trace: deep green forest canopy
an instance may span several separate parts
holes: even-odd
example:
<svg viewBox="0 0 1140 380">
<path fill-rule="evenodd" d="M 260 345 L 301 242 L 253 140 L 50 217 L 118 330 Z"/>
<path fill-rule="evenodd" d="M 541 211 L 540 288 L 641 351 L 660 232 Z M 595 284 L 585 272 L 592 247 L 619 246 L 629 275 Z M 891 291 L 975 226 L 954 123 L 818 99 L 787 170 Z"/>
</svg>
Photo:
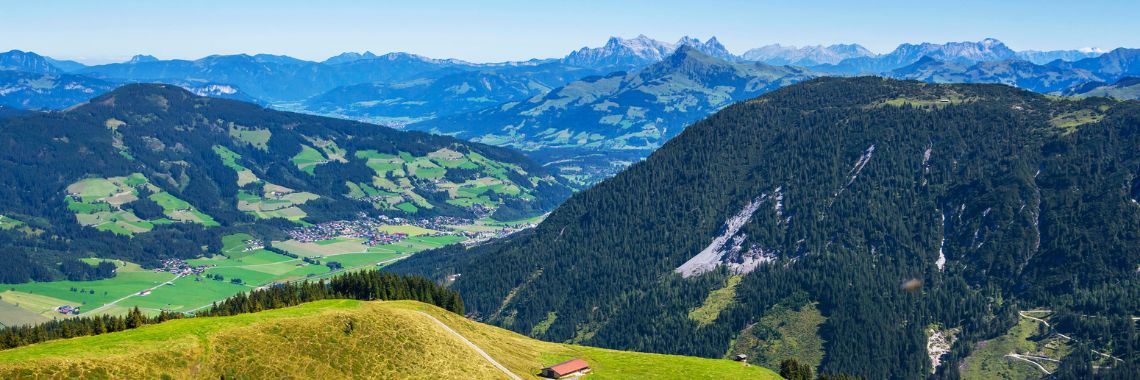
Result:
<svg viewBox="0 0 1140 380">
<path fill-rule="evenodd" d="M 644 161 L 565 202 L 536 229 L 503 241 L 470 248 L 450 247 L 421 254 L 391 267 L 395 271 L 455 279 L 452 287 L 462 293 L 468 315 L 539 338 L 623 349 L 722 357 L 744 329 L 760 321 L 777 304 L 796 311 L 815 303 L 826 319 L 818 329 L 824 351 L 818 373 L 852 373 L 870 378 L 917 378 L 933 370 L 926 352 L 928 326 L 959 328 L 958 338 L 937 369 L 937 376 L 956 377 L 959 365 L 979 341 L 1000 335 L 1016 322 L 1018 309 L 1049 308 L 1058 314 L 1056 330 L 1125 361 L 1115 366 L 1121 375 L 1137 370 L 1140 342 L 1132 317 L 1140 314 L 1140 289 L 1136 275 L 1140 251 L 1140 103 L 1049 97 L 999 85 L 935 85 L 867 77 L 818 79 L 785 88 L 730 107 L 690 127 Z M 688 316 L 732 275 L 726 266 L 685 279 L 673 272 L 723 235 L 732 235 L 719 262 L 739 268 L 750 260 L 763 262 L 735 286 L 733 301 L 707 325 Z M 1088 352 L 1078 349 L 1057 376 L 1080 376 Z M 737 231 L 727 228 L 726 219 L 755 207 Z"/>
</svg>

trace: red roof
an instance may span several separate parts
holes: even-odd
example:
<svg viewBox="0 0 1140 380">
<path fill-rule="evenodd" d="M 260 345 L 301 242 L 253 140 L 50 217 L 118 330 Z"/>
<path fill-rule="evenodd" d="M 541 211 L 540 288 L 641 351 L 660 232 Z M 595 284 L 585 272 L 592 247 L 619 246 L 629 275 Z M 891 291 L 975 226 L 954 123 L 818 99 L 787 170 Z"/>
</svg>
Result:
<svg viewBox="0 0 1140 380">
<path fill-rule="evenodd" d="M 582 359 L 573 359 L 568 361 L 567 361 L 547 367 L 559 376 L 562 376 L 587 369 L 589 369 L 589 365 Z"/>
</svg>

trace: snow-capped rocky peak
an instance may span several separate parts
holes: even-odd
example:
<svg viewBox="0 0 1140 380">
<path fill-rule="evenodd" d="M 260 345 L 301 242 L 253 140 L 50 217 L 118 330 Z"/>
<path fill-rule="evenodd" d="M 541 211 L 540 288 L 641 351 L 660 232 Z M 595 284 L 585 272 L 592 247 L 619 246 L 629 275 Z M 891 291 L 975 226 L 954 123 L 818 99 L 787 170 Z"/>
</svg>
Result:
<svg viewBox="0 0 1140 380">
<path fill-rule="evenodd" d="M 675 50 L 676 45 L 652 39 L 643 34 L 631 39 L 626 39 L 619 37 L 610 37 L 604 46 L 597 48 L 584 47 L 571 53 L 563 59 L 565 63 L 578 66 L 589 67 L 609 66 L 630 67 L 642 66 L 663 60 L 667 56 Z"/>
</svg>

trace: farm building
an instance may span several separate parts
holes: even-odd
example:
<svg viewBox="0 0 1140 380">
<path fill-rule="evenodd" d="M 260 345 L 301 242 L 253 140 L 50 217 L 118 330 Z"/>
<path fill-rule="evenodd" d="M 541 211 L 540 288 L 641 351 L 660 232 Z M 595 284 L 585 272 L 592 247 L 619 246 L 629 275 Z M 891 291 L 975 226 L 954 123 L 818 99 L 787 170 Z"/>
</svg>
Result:
<svg viewBox="0 0 1140 380">
<path fill-rule="evenodd" d="M 543 368 L 540 376 L 553 379 L 558 379 L 572 375 L 578 375 L 587 373 L 591 370 L 588 364 L 583 359 L 574 359 L 567 361 Z"/>
</svg>

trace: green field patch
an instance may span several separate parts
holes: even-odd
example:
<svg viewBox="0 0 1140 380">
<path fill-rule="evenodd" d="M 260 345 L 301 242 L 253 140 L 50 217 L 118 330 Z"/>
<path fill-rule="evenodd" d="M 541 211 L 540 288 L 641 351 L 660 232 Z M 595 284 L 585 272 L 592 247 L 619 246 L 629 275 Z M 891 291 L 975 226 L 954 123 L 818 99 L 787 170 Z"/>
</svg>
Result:
<svg viewBox="0 0 1140 380">
<path fill-rule="evenodd" d="M 379 263 L 388 261 L 403 256 L 403 254 L 383 252 L 374 252 L 370 253 L 360 253 L 344 254 L 327 257 L 321 261 L 326 262 L 339 262 L 346 268 L 352 268 L 364 266 L 375 265 Z"/>
<path fill-rule="evenodd" d="M 295 259 L 265 250 L 255 250 L 243 256 L 234 258 L 223 256 L 217 256 L 210 258 L 187 260 L 187 264 L 198 266 L 212 266 L 221 267 L 244 266 L 264 265 L 291 261 Z"/>
<path fill-rule="evenodd" d="M 351 240 L 347 238 L 337 238 L 323 240 L 313 242 L 318 245 L 328 245 L 345 242 Z"/>
<path fill-rule="evenodd" d="M 236 258 L 236 256 L 243 256 L 248 255 L 248 252 L 243 252 L 248 246 L 245 241 L 253 240 L 254 236 L 244 233 L 238 233 L 222 236 L 222 242 L 223 246 L 222 250 L 222 254 L 232 258 Z"/>
<path fill-rule="evenodd" d="M 238 142 L 250 145 L 261 150 L 268 150 L 268 146 L 267 144 L 272 134 L 268 129 L 250 128 L 235 125 L 231 123 L 229 127 L 229 134 L 231 138 Z"/>
<path fill-rule="evenodd" d="M 417 157 L 407 164 L 407 170 L 410 175 L 424 179 L 433 180 L 442 178 L 447 171 L 426 157 Z"/>
<path fill-rule="evenodd" d="M 412 225 L 384 225 L 377 228 L 381 231 L 390 234 L 401 233 L 411 236 L 429 235 L 438 233 L 439 231 L 429 229 Z"/>
<path fill-rule="evenodd" d="M 822 361 L 824 353 L 823 349 L 824 343 L 818 332 L 820 327 L 826 320 L 813 303 L 800 306 L 799 310 L 781 305 L 774 306 L 767 311 L 759 322 L 746 328 L 738 335 L 729 351 L 729 354 L 744 353 L 749 355 L 750 362 L 770 368 L 778 368 L 781 360 L 793 358 L 817 370 Z"/>
<path fill-rule="evenodd" d="M 734 302 L 736 294 L 735 289 L 743 277 L 738 275 L 734 275 L 729 277 L 724 287 L 711 291 L 704 301 L 700 306 L 689 311 L 688 316 L 691 320 L 697 321 L 699 325 L 704 326 L 710 324 L 715 321 L 722 311 Z"/>
<path fill-rule="evenodd" d="M 311 175 L 315 174 L 315 167 L 329 162 L 321 152 L 307 145 L 301 145 L 302 149 L 298 154 L 291 158 L 291 162 L 300 170 Z"/>
<path fill-rule="evenodd" d="M 68 186 L 68 195 L 65 199 L 69 210 L 74 213 L 79 224 L 99 230 L 127 236 L 152 230 L 156 224 L 169 224 L 175 221 L 197 223 L 209 227 L 220 226 L 213 218 L 195 209 L 188 203 L 150 184 L 146 177 L 138 172 L 125 177 L 91 178 L 79 181 Z M 148 198 L 161 206 L 166 217 L 153 220 L 142 220 L 131 210 L 122 207 L 138 200 L 139 191 L 144 188 L 152 193 Z"/>
<path fill-rule="evenodd" d="M 396 205 L 394 207 L 400 210 L 404 211 L 408 213 L 415 213 L 419 211 L 419 210 L 420 209 L 413 204 L 408 202 L 404 202 Z"/>
<path fill-rule="evenodd" d="M 1034 379 L 1043 377 L 1044 373 L 1036 366 L 1028 362 L 1008 357 L 1005 355 L 1016 354 L 1043 357 L 1060 360 L 1072 351 L 1066 340 L 1050 333 L 1042 334 L 1037 321 L 1022 317 L 1006 334 L 993 339 L 977 343 L 974 349 L 964 362 L 961 372 L 962 379 Z M 1051 372 L 1055 371 L 1058 363 L 1045 360 L 1036 360 L 1037 363 Z M 1035 317 L 1048 319 L 1044 315 Z"/>
<path fill-rule="evenodd" d="M 108 204 L 103 202 L 97 203 L 90 203 L 82 202 L 68 197 L 67 202 L 69 210 L 78 214 L 92 214 L 100 212 L 107 212 L 111 211 L 111 206 Z"/>
<path fill-rule="evenodd" d="M 40 314 L 34 313 L 27 309 L 19 307 L 14 304 L 6 302 L 0 294 L 0 327 L 18 326 L 27 325 L 33 325 L 50 321 L 50 319 Z"/>
<path fill-rule="evenodd" d="M 352 253 L 368 252 L 368 246 L 363 244 L 363 239 L 350 238 L 343 238 L 345 240 L 327 244 L 321 244 L 310 242 L 301 242 L 296 240 L 278 241 L 273 242 L 273 247 L 304 257 L 320 257 Z"/>
<path fill-rule="evenodd" d="M 445 168 L 458 168 L 471 170 L 478 169 L 479 166 L 469 160 L 464 154 L 447 148 L 445 148 L 429 153 L 427 157 L 434 163 Z"/>
<path fill-rule="evenodd" d="M 213 147 L 214 152 L 220 157 L 224 165 L 234 170 L 238 176 L 237 183 L 240 188 L 251 183 L 259 182 L 261 180 L 252 171 L 242 165 L 238 161 L 243 157 L 239 154 L 234 152 L 223 146 L 215 145 Z"/>
<path fill-rule="evenodd" d="M 1104 115 L 1093 110 L 1085 109 L 1076 111 L 1064 113 L 1050 119 L 1049 124 L 1060 131 L 1062 135 L 1068 135 L 1077 131 L 1079 126 L 1087 124 L 1099 122 L 1104 119 Z"/>
<path fill-rule="evenodd" d="M 415 161 L 415 157 L 411 154 L 407 152 L 401 151 L 399 153 L 399 157 L 406 163 L 412 163 Z"/>
<path fill-rule="evenodd" d="M 380 159 L 385 160 L 397 158 L 398 156 L 390 154 L 380 153 L 374 150 L 365 150 L 361 151 L 357 151 L 354 155 L 358 158 L 369 159 Z"/>
<path fill-rule="evenodd" d="M 311 142 L 314 146 L 320 150 L 329 161 L 335 161 L 345 163 L 347 163 L 347 151 L 337 145 L 335 141 L 331 140 L 326 140 L 318 138 L 312 138 L 306 137 L 307 140 Z"/>
<path fill-rule="evenodd" d="M 59 318 L 64 316 L 55 311 L 57 307 L 64 305 L 77 306 L 79 302 L 69 299 L 63 299 L 46 295 L 29 293 L 20 291 L 8 290 L 0 293 L 0 301 L 6 305 L 20 309 L 22 313 L 14 311 L 12 313 L 14 317 L 33 318 L 32 315 L 47 319 Z M 13 321 L 4 320 L 0 321 L 6 325 Z"/>
<path fill-rule="evenodd" d="M 54 308 L 65 304 L 75 306 L 82 306 L 82 312 L 86 313 L 94 310 L 105 304 L 158 285 L 175 277 L 169 273 L 146 271 L 119 271 L 113 278 L 93 281 L 64 281 L 40 282 L 6 285 L 7 289 L 14 289 L 15 295 L 25 294 L 30 295 L 21 299 L 32 299 L 46 297 L 53 303 L 63 301 L 63 303 L 53 305 L 43 304 L 30 304 L 39 309 L 31 311 L 41 313 L 46 310 L 54 314 Z"/>
<path fill-rule="evenodd" d="M 275 218 L 282 218 L 294 221 L 298 221 L 308 215 L 297 206 L 318 198 L 316 194 L 305 192 L 297 192 L 292 189 L 266 182 L 263 187 L 264 196 L 259 196 L 240 189 L 237 195 L 237 208 L 262 219 Z"/>
<path fill-rule="evenodd" d="M 117 314 L 122 313 L 123 308 L 138 307 L 145 309 L 160 310 L 164 309 L 172 311 L 183 312 L 206 306 L 244 291 L 250 291 L 250 287 L 243 285 L 231 284 L 228 279 L 220 281 L 196 277 L 183 277 L 166 286 L 159 287 L 146 296 L 134 296 L 117 304 L 122 308 L 107 309 L 107 314 Z"/>
<path fill-rule="evenodd" d="M 542 321 L 534 326 L 533 326 L 531 331 L 530 336 L 535 337 L 539 336 L 545 333 L 549 328 L 556 321 L 557 317 L 557 313 L 553 311 L 547 312 L 547 317 Z"/>
<path fill-rule="evenodd" d="M 2 215 L 0 215 L 0 230 L 8 230 L 24 225 L 24 223 L 20 221 L 10 217 Z"/>
<path fill-rule="evenodd" d="M 79 181 L 68 186 L 67 189 L 68 193 L 79 197 L 85 200 L 94 200 L 111 196 L 121 191 L 120 186 L 105 178 L 90 178 Z"/>
<path fill-rule="evenodd" d="M 476 224 L 501 227 L 516 227 L 524 225 L 541 223 L 546 216 L 547 215 L 540 215 L 520 220 L 508 221 L 501 221 L 491 218 L 477 219 Z"/>
<path fill-rule="evenodd" d="M 479 197 L 469 198 L 463 198 L 451 199 L 445 202 L 453 205 L 461 207 L 469 207 L 475 205 L 482 205 L 488 207 L 493 207 L 497 204 L 489 199 L 491 198 L 484 196 Z"/>
<path fill-rule="evenodd" d="M 172 211 L 182 209 L 192 209 L 189 203 L 178 198 L 166 192 L 160 192 L 149 195 L 149 199 L 153 200 L 167 211 Z"/>
</svg>

